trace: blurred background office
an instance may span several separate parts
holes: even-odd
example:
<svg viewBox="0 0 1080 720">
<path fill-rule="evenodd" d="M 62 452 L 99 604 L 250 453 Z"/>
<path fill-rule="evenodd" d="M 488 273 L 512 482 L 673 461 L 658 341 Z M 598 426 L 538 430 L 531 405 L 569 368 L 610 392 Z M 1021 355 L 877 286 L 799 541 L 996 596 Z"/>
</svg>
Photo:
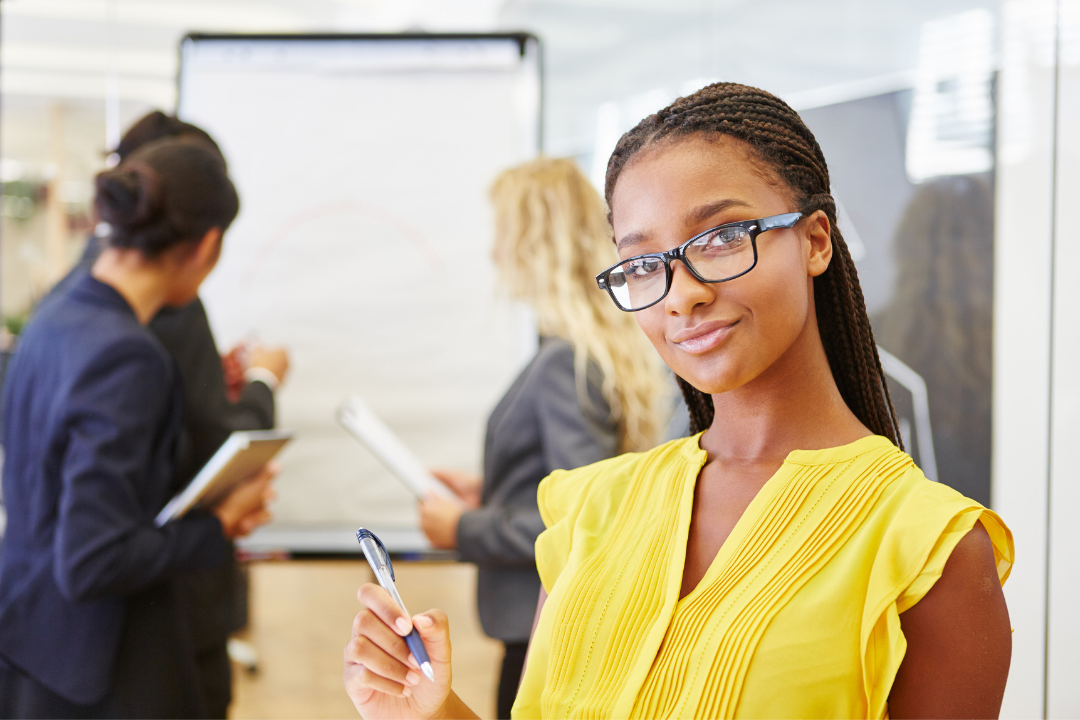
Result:
<svg viewBox="0 0 1080 720">
<path fill-rule="evenodd" d="M 674 98 L 716 79 L 743 82 L 778 93 L 802 113 L 829 158 L 841 224 L 853 250 L 909 450 L 930 475 L 1001 511 L 1018 535 L 1018 563 L 1007 593 L 1016 631 L 1013 670 L 1003 712 L 1007 717 L 1080 713 L 1080 690 L 1068 681 L 1080 668 L 1080 624 L 1065 609 L 1080 585 L 1080 529 L 1066 520 L 1080 493 L 1066 462 L 1071 439 L 1080 433 L 1080 377 L 1070 370 L 1080 349 L 1080 327 L 1069 309 L 1079 306 L 1080 238 L 1065 214 L 1080 187 L 1080 6 L 1070 0 L 754 0 L 456 0 L 2 0 L 0 14 L 0 310 L 9 346 L 37 299 L 74 264 L 92 224 L 90 183 L 128 124 L 152 109 L 176 112 L 181 39 L 188 33 L 532 33 L 543 86 L 536 109 L 538 142 L 505 156 L 474 150 L 488 182 L 528 151 L 573 158 L 596 185 L 620 134 Z M 271 541 L 252 548 L 254 674 L 238 674 L 233 716 L 341 716 L 352 712 L 339 684 L 340 617 L 350 617 L 363 563 L 324 542 L 302 562 L 267 559 L 304 556 Z M 459 329 L 489 338 L 495 360 L 478 379 L 452 361 L 412 398 L 404 384 L 391 382 L 399 412 L 386 418 L 429 464 L 480 470 L 483 419 L 535 347 L 535 324 L 497 293 L 486 274 L 447 303 L 491 301 L 488 325 Z M 415 500 L 326 422 L 283 460 L 277 528 L 306 539 L 375 517 L 412 544 L 417 538 Z M 477 658 L 464 670 L 467 700 L 492 715 L 500 648 L 482 636 L 475 614 L 475 569 L 419 551 L 429 562 L 399 563 L 403 595 L 413 611 L 438 604 L 454 614 L 455 649 Z M 327 391 L 309 376 L 325 357 L 353 352 L 345 345 L 314 354 L 282 324 L 239 329 L 230 323 L 228 295 L 219 280 L 207 310 L 224 345 L 257 330 L 259 342 L 288 343 L 295 354 L 295 381 L 282 401 L 282 425 L 305 423 L 308 399 Z M 258 146 L 284 153 L 297 139 L 274 134 L 271 123 L 250 123 L 245 137 L 233 140 L 208 127 L 221 143 L 246 204 L 244 164 Z M 311 152 L 272 180 L 302 199 L 320 179 L 328 153 Z M 323 217 L 295 237 L 311 243 L 361 226 L 387 207 L 374 198 L 362 217 L 346 207 L 338 224 Z M 479 209 L 474 228 L 446 228 L 465 253 L 490 247 L 489 219 Z M 436 194 L 422 184 L 422 166 L 440 146 L 432 142 L 418 160 L 405 154 L 397 164 L 415 166 L 417 205 Z M 392 337 L 395 329 L 365 316 L 348 341 Z M 330 447 L 341 462 L 309 477 L 298 469 Z M 436 106 L 415 131 L 418 145 L 445 123 Z M 242 208 L 237 235 L 252 227 L 260 213 L 257 201 Z M 438 409 L 460 407 L 450 436 L 434 420 Z M 456 381 L 467 397 L 427 390 Z M 375 367 L 395 368 L 395 358 L 364 358 Z M 343 146 L 360 140 L 344 135 L 326 140 Z M 327 245 L 327 258 L 348 249 Z"/>
</svg>

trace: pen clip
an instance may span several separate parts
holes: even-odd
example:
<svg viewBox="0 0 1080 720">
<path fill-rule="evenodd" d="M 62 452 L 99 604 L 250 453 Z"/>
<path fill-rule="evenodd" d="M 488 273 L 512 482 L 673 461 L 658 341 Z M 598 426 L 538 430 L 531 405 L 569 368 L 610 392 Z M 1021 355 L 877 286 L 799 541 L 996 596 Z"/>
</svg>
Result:
<svg viewBox="0 0 1080 720">
<path fill-rule="evenodd" d="M 380 549 L 384 557 L 391 576 L 391 580 L 397 581 L 389 554 L 380 538 L 368 529 L 362 527 L 357 530 L 356 536 L 359 543 L 365 538 L 372 540 Z"/>
</svg>

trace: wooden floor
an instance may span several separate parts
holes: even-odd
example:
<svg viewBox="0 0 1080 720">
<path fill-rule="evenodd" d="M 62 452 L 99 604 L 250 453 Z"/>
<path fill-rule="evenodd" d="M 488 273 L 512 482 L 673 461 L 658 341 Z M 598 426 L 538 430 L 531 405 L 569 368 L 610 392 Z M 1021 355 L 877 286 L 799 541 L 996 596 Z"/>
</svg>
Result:
<svg viewBox="0 0 1080 720">
<path fill-rule="evenodd" d="M 342 688 L 342 652 L 350 636 L 351 622 L 359 608 L 355 595 L 360 584 L 371 581 L 371 572 L 363 561 L 322 561 L 256 562 L 251 565 L 251 623 L 243 638 L 253 644 L 259 654 L 259 671 L 250 675 L 234 664 L 234 700 L 229 712 L 231 718 L 354 718 L 359 717 Z M 501 644 L 482 635 L 476 609 L 476 567 L 464 564 L 395 563 L 398 588 L 408 609 L 415 614 L 437 606 L 449 615 L 454 656 L 454 690 L 484 718 L 493 718 L 499 665 L 502 654 Z"/>
</svg>

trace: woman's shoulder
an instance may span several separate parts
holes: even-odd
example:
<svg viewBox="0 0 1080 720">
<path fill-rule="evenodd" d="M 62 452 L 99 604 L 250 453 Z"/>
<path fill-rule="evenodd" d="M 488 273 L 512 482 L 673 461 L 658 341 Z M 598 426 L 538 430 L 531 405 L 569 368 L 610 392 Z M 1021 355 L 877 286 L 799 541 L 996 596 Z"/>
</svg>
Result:
<svg viewBox="0 0 1080 720">
<path fill-rule="evenodd" d="M 545 336 L 540 339 L 538 350 L 531 363 L 531 367 L 534 373 L 540 375 L 549 375 L 574 376 L 577 359 L 577 351 L 573 343 L 564 338 L 556 336 Z M 590 381 L 602 379 L 602 373 L 597 363 L 590 357 L 587 364 Z"/>
<path fill-rule="evenodd" d="M 866 521 L 864 539 L 875 538 L 868 546 L 876 548 L 874 567 L 870 579 L 870 595 L 878 594 L 895 600 L 900 613 L 919 601 L 939 578 L 955 546 L 977 523 L 985 529 L 992 543 L 1000 582 L 1005 583 L 1014 561 L 1015 549 L 1011 532 L 1003 519 L 996 513 L 944 483 L 929 480 L 909 458 L 907 465 L 884 489 Z"/>
<path fill-rule="evenodd" d="M 627 517 L 620 509 L 638 507 L 634 494 L 645 487 L 640 483 L 654 483 L 672 479 L 671 474 L 693 464 L 703 464 L 703 454 L 696 435 L 666 443 L 646 452 L 624 454 L 573 470 L 554 472 L 541 482 L 538 492 L 538 505 L 547 529 L 537 539 L 535 550 L 537 568 L 544 586 L 550 593 L 555 582 L 566 566 L 573 548 L 585 553 L 610 531 L 619 517 Z M 633 523 L 638 518 L 628 517 Z"/>
<path fill-rule="evenodd" d="M 591 418 L 605 426 L 610 425 L 609 431 L 614 432 L 614 424 L 608 401 L 603 392 L 604 375 L 598 364 L 591 357 L 586 360 L 584 378 L 579 377 L 577 352 L 573 344 L 563 338 L 548 336 L 541 338 L 539 350 L 521 377 L 521 393 L 536 400 L 540 406 L 567 408 L 581 408 Z M 582 398 L 587 396 L 588 402 L 583 404 Z M 584 387 L 579 381 L 584 379 Z M 581 395 L 584 388 L 586 395 Z"/>
<path fill-rule="evenodd" d="M 553 381 L 558 382 L 567 378 L 572 379 L 575 374 L 575 351 L 573 345 L 564 339 L 557 337 L 542 337 L 537 352 L 529 366 L 529 376 L 537 382 Z"/>
<path fill-rule="evenodd" d="M 104 303 L 97 302 L 97 297 L 85 298 L 79 291 L 83 284 L 76 284 L 72 289 L 53 298 L 35 313 L 20 341 L 18 354 L 33 357 L 43 370 L 51 366 L 63 375 L 72 377 L 77 384 L 82 381 L 95 381 L 104 376 L 131 374 L 149 377 L 152 382 L 163 383 L 173 374 L 171 357 L 149 329 L 139 323 L 128 309 L 107 296 Z"/>
<path fill-rule="evenodd" d="M 692 455 L 701 453 L 697 435 L 670 441 L 647 451 L 626 453 L 572 470 L 557 470 L 540 482 L 538 493 L 538 503 L 546 526 L 550 527 L 571 515 L 576 515 L 587 507 L 591 516 L 598 520 L 612 515 L 641 471 L 646 468 L 651 472 L 661 471 Z"/>
</svg>

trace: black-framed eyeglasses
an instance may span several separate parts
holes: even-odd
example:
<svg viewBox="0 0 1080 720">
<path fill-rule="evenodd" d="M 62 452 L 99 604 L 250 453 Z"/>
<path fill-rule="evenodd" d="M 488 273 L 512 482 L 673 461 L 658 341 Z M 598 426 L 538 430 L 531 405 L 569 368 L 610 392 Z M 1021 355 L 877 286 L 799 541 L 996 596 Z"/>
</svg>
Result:
<svg viewBox="0 0 1080 720">
<path fill-rule="evenodd" d="M 620 262 L 598 274 L 596 278 L 599 288 L 607 291 L 621 310 L 631 312 L 648 308 L 664 299 L 670 290 L 673 276 L 672 261 L 681 260 L 694 277 L 704 283 L 720 283 L 745 275 L 756 266 L 758 258 L 756 239 L 758 235 L 769 230 L 792 227 L 803 215 L 797 211 L 758 219 L 729 223 L 712 228 L 691 238 L 677 248 L 664 252 L 639 255 Z"/>
</svg>

